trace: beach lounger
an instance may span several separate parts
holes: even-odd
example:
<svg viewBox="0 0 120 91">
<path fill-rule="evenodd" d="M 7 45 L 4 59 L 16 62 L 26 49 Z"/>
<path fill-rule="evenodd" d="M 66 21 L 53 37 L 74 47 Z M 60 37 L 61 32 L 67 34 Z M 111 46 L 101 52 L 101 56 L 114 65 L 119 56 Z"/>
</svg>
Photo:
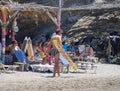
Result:
<svg viewBox="0 0 120 91">
<path fill-rule="evenodd" d="M 34 53 L 32 42 L 33 41 L 29 38 L 31 37 L 25 37 L 24 42 L 23 40 L 23 45 L 22 50 L 25 54 L 26 52 L 30 60 L 34 60 L 42 62 L 43 59 L 42 59 L 40 55 L 37 55 L 37 57 Z"/>
<path fill-rule="evenodd" d="M 12 72 L 18 68 L 20 67 L 17 65 L 5 65 L 1 63 L 0 64 L 0 73 L 7 73 L 9 70 L 9 72 L 12 71 Z"/>
<path fill-rule="evenodd" d="M 40 61 L 30 60 L 26 57 L 25 53 L 21 50 L 15 50 L 14 53 L 19 63 L 20 62 L 28 64 L 33 64 L 38 63 L 36 64 L 40 63 Z"/>
<path fill-rule="evenodd" d="M 69 63 L 60 53 L 60 69 L 62 70 L 60 70 L 63 74 L 63 72 L 67 72 L 68 74 L 69 70 Z"/>
<path fill-rule="evenodd" d="M 75 62 L 79 69 L 85 70 L 86 73 L 88 70 L 93 70 L 94 73 L 96 73 L 97 66 L 95 62 L 94 61 L 89 59 L 85 59 L 85 60 L 78 57 L 76 58 L 79 60 L 75 61 Z"/>
<path fill-rule="evenodd" d="M 40 71 L 46 72 L 44 71 L 49 71 L 53 72 L 54 68 L 54 65 L 44 64 L 46 65 L 40 64 L 33 64 L 29 66 L 31 67 L 33 72 L 37 71 L 41 72 Z"/>
<path fill-rule="evenodd" d="M 16 57 L 18 62 L 14 62 L 14 64 L 19 65 L 21 69 L 21 71 L 24 71 L 25 67 L 26 69 L 27 70 L 28 70 L 28 66 L 31 64 L 39 64 L 40 62 L 41 61 L 29 60 L 28 59 L 25 54 L 22 50 L 14 50 L 14 53 Z"/>
<path fill-rule="evenodd" d="M 85 70 L 86 73 L 88 70 L 93 70 L 94 73 L 96 73 L 97 66 L 92 62 L 86 62 L 82 61 L 78 63 L 77 64 L 78 68 L 84 70 Z"/>
<path fill-rule="evenodd" d="M 5 65 L 1 63 L 0 64 L 0 74 L 3 72 L 5 72 L 5 68 L 4 67 Z"/>
</svg>

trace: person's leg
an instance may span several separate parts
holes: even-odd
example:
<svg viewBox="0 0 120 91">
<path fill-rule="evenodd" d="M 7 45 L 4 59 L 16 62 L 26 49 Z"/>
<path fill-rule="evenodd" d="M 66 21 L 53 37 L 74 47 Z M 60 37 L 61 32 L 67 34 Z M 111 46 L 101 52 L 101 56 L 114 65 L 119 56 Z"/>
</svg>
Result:
<svg viewBox="0 0 120 91">
<path fill-rule="evenodd" d="M 47 62 L 47 58 L 45 56 L 42 61 L 42 63 L 44 66 Z"/>
<path fill-rule="evenodd" d="M 56 64 L 57 68 L 57 73 L 59 77 L 60 75 L 60 71 L 59 62 L 59 58 L 60 54 L 59 53 L 55 56 L 57 56 L 57 60 Z"/>
<path fill-rule="evenodd" d="M 56 75 L 56 60 L 55 60 L 54 64 L 55 62 L 54 67 L 53 77 L 57 76 Z"/>
<path fill-rule="evenodd" d="M 45 64 L 45 58 L 42 59 L 42 64 Z"/>
<path fill-rule="evenodd" d="M 60 76 L 59 65 L 59 54 L 60 53 L 56 54 L 54 58 L 55 58 L 55 63 L 53 76 L 56 76 L 56 71 L 59 77 Z"/>
<path fill-rule="evenodd" d="M 51 58 L 50 56 L 47 60 L 49 65 L 51 65 Z"/>
</svg>

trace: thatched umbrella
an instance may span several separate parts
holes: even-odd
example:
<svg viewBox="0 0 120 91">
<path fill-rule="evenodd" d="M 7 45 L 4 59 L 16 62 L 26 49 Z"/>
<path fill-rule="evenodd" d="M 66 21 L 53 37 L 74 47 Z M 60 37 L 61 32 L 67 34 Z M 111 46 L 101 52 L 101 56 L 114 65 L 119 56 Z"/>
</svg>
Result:
<svg viewBox="0 0 120 91">
<path fill-rule="evenodd" d="M 37 14 L 41 16 L 43 20 L 45 20 L 49 18 L 47 14 L 45 13 L 48 12 L 52 14 L 52 16 L 57 16 L 58 11 L 58 7 L 42 6 L 44 5 L 34 4 L 12 4 L 8 5 L 0 5 L 0 11 L 3 6 L 6 8 L 6 12 L 8 13 L 7 16 L 12 15 L 15 11 L 19 10 L 20 12 L 20 14 L 24 15 L 28 14 L 32 15 L 30 16 L 34 18 L 35 14 Z"/>
<path fill-rule="evenodd" d="M 5 5 L 0 5 L 0 12 L 1 10 L 0 14 L 2 29 L 2 62 L 5 63 L 5 56 L 6 40 L 6 36 L 5 31 L 6 33 L 6 28 L 11 21 L 15 18 L 18 13 L 21 15 L 26 16 L 26 18 L 28 14 L 30 16 L 34 18 L 32 19 L 36 19 L 36 25 L 37 23 L 37 17 L 40 16 L 42 17 L 40 18 L 44 21 L 45 21 L 50 18 L 51 18 L 56 25 L 57 25 L 57 21 L 56 21 L 55 17 L 57 17 L 58 9 L 57 7 L 53 7 L 40 5 L 32 4 L 17 4 L 17 3 L 15 4 L 11 3 L 13 4 Z M 9 18 L 10 17 L 12 18 Z"/>
</svg>

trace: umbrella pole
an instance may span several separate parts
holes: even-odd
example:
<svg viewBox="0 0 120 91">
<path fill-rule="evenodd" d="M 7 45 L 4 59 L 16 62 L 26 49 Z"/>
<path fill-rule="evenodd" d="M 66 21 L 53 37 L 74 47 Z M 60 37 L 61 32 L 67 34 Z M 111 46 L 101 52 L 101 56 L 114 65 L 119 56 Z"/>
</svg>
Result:
<svg viewBox="0 0 120 91">
<path fill-rule="evenodd" d="M 62 4 L 62 0 L 59 0 L 59 9 L 57 22 L 58 25 L 57 30 L 60 30 L 61 28 L 61 12 Z"/>
<path fill-rule="evenodd" d="M 6 21 L 7 11 L 5 7 L 4 6 L 1 8 L 2 18 L 2 23 L 3 21 L 2 26 L 2 63 L 5 64 L 5 55 L 6 41 Z"/>
</svg>

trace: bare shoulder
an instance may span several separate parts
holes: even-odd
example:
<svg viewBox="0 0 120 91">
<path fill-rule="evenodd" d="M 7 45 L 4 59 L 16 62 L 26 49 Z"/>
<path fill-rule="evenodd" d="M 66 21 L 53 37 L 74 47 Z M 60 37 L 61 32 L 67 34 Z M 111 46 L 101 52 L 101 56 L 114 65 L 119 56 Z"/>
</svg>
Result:
<svg viewBox="0 0 120 91">
<path fill-rule="evenodd" d="M 54 36 L 50 39 L 53 40 L 59 40 L 59 37 L 58 36 Z"/>
</svg>

